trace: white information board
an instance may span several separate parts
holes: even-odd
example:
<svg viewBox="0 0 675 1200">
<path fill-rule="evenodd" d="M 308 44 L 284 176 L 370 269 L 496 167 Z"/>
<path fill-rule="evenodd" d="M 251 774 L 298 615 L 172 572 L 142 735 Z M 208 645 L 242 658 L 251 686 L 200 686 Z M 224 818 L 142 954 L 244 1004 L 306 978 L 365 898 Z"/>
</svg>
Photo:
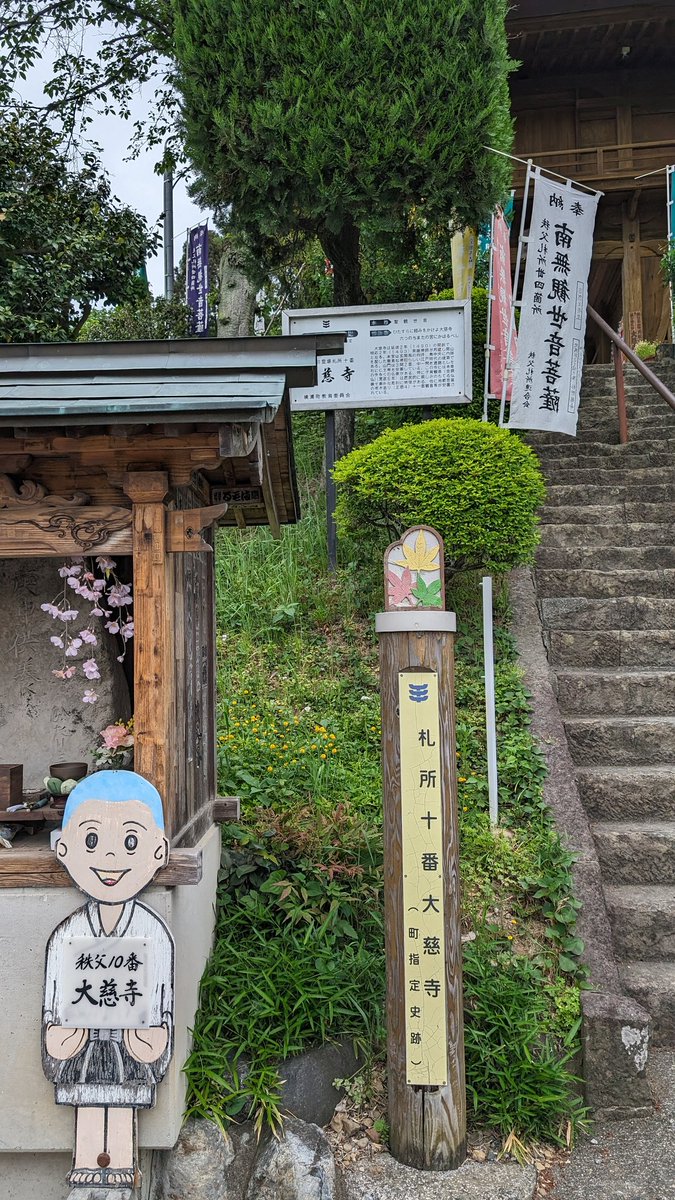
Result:
<svg viewBox="0 0 675 1200">
<path fill-rule="evenodd" d="M 470 300 L 294 310 L 283 312 L 282 331 L 287 335 L 345 332 L 347 336 L 343 355 L 323 356 L 319 359 L 317 388 L 290 388 L 291 410 L 296 411 L 331 410 L 394 406 L 469 403 L 472 397 Z"/>
</svg>

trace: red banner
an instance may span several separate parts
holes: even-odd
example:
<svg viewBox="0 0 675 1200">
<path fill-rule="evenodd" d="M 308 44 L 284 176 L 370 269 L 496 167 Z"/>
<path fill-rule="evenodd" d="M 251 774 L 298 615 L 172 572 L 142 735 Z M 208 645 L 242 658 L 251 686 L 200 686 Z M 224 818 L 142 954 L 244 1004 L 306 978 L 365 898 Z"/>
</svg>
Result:
<svg viewBox="0 0 675 1200">
<path fill-rule="evenodd" d="M 512 291 L 509 234 L 509 228 L 502 211 L 498 209 L 495 215 L 493 227 L 493 299 L 491 309 L 490 350 L 490 393 L 501 398 L 507 354 L 509 331 L 512 309 Z M 511 365 L 515 364 L 517 357 L 517 336 L 514 328 L 511 344 Z M 511 401 L 512 377 L 508 381 L 506 396 L 507 403 Z"/>
</svg>

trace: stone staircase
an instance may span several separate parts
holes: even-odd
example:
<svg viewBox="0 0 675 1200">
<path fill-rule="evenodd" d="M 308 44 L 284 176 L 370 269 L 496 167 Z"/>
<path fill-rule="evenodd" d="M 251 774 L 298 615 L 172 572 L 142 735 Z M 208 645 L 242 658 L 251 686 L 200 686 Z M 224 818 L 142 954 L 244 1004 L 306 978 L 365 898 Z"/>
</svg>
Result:
<svg viewBox="0 0 675 1200">
<path fill-rule="evenodd" d="M 652 1014 L 654 1045 L 675 1045 L 675 414 L 630 365 L 625 370 L 630 442 L 619 446 L 613 367 L 590 366 L 584 374 L 577 441 L 557 435 L 532 434 L 527 438 L 539 454 L 548 487 L 534 575 L 549 661 L 557 679 L 558 697 L 580 793 L 596 844 L 615 951 L 625 989 Z M 675 393 L 675 361 L 658 362 L 657 374 Z"/>
</svg>

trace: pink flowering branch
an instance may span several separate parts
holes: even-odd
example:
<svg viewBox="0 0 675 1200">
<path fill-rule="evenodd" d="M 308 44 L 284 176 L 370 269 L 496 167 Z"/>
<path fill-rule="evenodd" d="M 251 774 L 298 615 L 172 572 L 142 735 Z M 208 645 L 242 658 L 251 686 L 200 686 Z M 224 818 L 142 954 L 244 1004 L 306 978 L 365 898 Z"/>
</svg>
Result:
<svg viewBox="0 0 675 1200">
<path fill-rule="evenodd" d="M 128 641 L 134 636 L 134 626 L 132 613 L 133 601 L 131 585 L 122 582 L 116 574 L 116 561 L 100 555 L 92 561 L 78 558 L 70 559 L 60 567 L 58 573 L 63 582 L 62 593 L 51 603 L 42 604 L 40 608 L 62 624 L 62 631 L 49 637 L 51 644 L 62 651 L 62 667 L 51 671 L 56 678 L 68 680 L 77 674 L 77 665 L 67 663 L 66 659 L 79 659 L 84 647 L 88 656 L 79 663 L 84 678 L 91 682 L 101 679 L 100 669 L 92 649 L 99 645 L 99 636 L 95 631 L 102 622 L 107 631 L 120 637 L 122 644 L 122 653 L 116 657 L 119 662 L 124 661 Z M 91 605 L 84 628 L 75 630 L 74 625 L 80 616 L 80 608 L 73 607 L 74 596 Z M 94 689 L 86 688 L 81 701 L 88 704 L 95 703 L 98 697 Z"/>
</svg>

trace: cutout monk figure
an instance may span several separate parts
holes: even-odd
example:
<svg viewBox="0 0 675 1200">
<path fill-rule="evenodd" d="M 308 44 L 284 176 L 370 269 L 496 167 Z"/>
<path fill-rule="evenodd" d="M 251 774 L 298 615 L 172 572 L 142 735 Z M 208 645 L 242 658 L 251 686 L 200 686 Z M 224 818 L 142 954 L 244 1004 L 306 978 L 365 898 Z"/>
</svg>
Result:
<svg viewBox="0 0 675 1200">
<path fill-rule="evenodd" d="M 72 879 L 90 900 L 55 928 L 48 942 L 43 1021 L 43 1064 L 46 1076 L 55 1083 L 56 1102 L 76 1108 L 75 1153 L 69 1183 L 74 1188 L 126 1190 L 127 1196 L 138 1182 L 136 1158 L 136 1109 L 153 1107 L 156 1088 L 171 1059 L 173 1037 L 174 949 L 172 936 L 159 916 L 136 898 L 168 860 L 161 797 L 149 782 L 134 772 L 105 770 L 81 780 L 69 795 L 55 851 Z"/>
</svg>

